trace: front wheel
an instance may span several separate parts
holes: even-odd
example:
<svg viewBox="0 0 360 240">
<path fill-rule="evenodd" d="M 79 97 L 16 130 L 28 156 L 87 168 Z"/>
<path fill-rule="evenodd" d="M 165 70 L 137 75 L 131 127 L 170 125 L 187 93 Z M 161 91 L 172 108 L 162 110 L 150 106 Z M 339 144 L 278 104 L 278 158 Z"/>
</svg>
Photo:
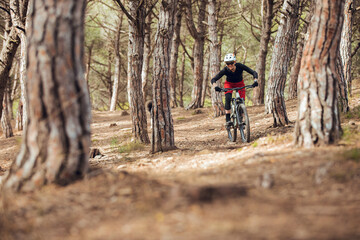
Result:
<svg viewBox="0 0 360 240">
<path fill-rule="evenodd" d="M 245 105 L 246 104 L 240 104 L 239 108 L 239 112 L 241 112 L 241 120 L 239 124 L 239 128 L 242 141 L 243 142 L 250 142 L 250 125 L 248 116 L 247 111 Z"/>
<path fill-rule="evenodd" d="M 235 115 L 232 110 L 231 119 L 232 125 L 230 126 L 226 126 L 227 131 L 228 133 L 228 137 L 231 142 L 236 142 L 237 136 L 237 135 L 236 118 L 235 120 L 236 116 Z"/>
</svg>

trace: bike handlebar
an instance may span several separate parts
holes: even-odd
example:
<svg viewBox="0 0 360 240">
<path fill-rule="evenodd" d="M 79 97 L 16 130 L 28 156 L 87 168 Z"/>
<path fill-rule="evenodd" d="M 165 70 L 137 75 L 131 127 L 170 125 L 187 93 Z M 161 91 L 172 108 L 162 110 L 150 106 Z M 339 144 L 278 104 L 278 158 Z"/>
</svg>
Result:
<svg viewBox="0 0 360 240">
<path fill-rule="evenodd" d="M 220 88 L 222 93 L 223 92 L 231 91 L 234 90 L 232 91 L 236 91 L 246 88 L 254 88 L 254 86 L 252 85 L 246 85 L 246 86 L 234 88 Z"/>
</svg>

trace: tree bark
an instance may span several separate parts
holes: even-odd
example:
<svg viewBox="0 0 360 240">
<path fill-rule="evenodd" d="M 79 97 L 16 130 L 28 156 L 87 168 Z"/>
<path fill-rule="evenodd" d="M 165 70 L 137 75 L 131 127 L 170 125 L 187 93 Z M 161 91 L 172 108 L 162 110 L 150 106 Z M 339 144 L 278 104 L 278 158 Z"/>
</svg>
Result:
<svg viewBox="0 0 360 240">
<path fill-rule="evenodd" d="M 205 66 L 203 75 L 204 77 L 203 83 L 202 86 L 201 100 L 201 104 L 200 106 L 201 108 L 204 107 L 206 96 L 208 88 L 208 83 L 207 79 L 209 78 L 210 64 L 210 52 L 208 55 L 206 52 L 207 57 L 206 57 L 208 60 Z"/>
<path fill-rule="evenodd" d="M 144 100 L 142 90 L 141 74 L 143 61 L 144 39 L 145 11 L 144 1 L 130 0 L 129 3 L 129 10 L 130 14 L 134 20 L 129 19 L 129 33 L 128 56 L 128 98 L 130 109 L 130 113 L 132 121 L 132 129 L 135 139 L 143 143 L 150 143 L 149 137 L 147 131 L 147 123 Z"/>
<path fill-rule="evenodd" d="M 15 61 L 15 65 L 13 65 L 12 70 L 10 74 L 8 93 L 9 96 L 6 110 L 10 120 L 14 120 L 13 107 L 13 103 L 15 99 L 16 92 L 18 88 L 19 70 L 19 66 L 17 61 Z"/>
<path fill-rule="evenodd" d="M 336 59 L 338 55 L 341 33 L 341 27 L 343 23 L 343 1 L 333 0 L 317 0 L 316 3 L 314 16 L 311 22 L 310 29 L 309 39 L 306 44 L 301 65 L 299 84 L 299 96 L 298 115 L 295 130 L 295 143 L 300 146 L 310 147 L 335 143 L 341 138 L 341 130 L 337 98 L 337 85 L 338 83 L 336 71 Z"/>
<path fill-rule="evenodd" d="M 5 39 L 6 39 L 3 45 L 0 55 L 0 110 L 0 116 L 2 116 L 3 104 L 3 99 L 6 87 L 8 83 L 9 75 L 10 71 L 16 51 L 20 43 L 20 39 L 17 32 L 15 25 L 11 26 L 9 32 L 5 34 Z M 10 17 L 9 15 L 9 20 L 8 24 L 11 25 Z"/>
<path fill-rule="evenodd" d="M 209 13 L 208 18 L 209 31 L 210 45 L 210 59 L 209 57 L 210 65 L 210 74 L 211 78 L 215 76 L 219 71 L 220 67 L 220 57 L 219 59 L 221 45 L 218 40 L 217 29 L 217 15 L 216 0 L 210 0 L 208 8 Z M 225 114 L 225 110 L 224 105 L 222 100 L 222 96 L 220 92 L 216 92 L 214 89 L 215 86 L 221 86 L 219 81 L 211 87 L 211 95 L 212 105 L 214 113 L 214 117 L 218 117 Z M 205 81 L 209 81 L 206 78 Z"/>
<path fill-rule="evenodd" d="M 9 117 L 8 107 L 9 103 L 9 85 L 11 84 L 10 77 L 10 72 L 11 66 L 7 73 L 7 78 L 4 82 L 4 86 L 0 88 L 3 94 L 1 99 L 1 105 L 2 111 L 0 116 L 1 118 L 1 127 L 3 134 L 5 138 L 9 138 L 13 136 L 13 133 L 11 123 Z M 7 16 L 5 26 L 4 42 L 3 46 L 7 47 L 7 40 L 9 37 L 9 33 L 12 25 L 11 18 L 10 16 Z M 0 85 L 1 87 L 1 82 Z"/>
<path fill-rule="evenodd" d="M 6 138 L 14 137 L 12 128 L 9 114 L 7 108 L 9 104 L 9 91 L 8 87 L 5 91 L 3 101 L 3 107 L 4 107 L 1 118 L 1 126 L 3 133 L 3 134 L 5 137 Z"/>
<path fill-rule="evenodd" d="M 174 135 L 173 120 L 171 113 L 170 101 L 169 84 L 170 80 L 169 78 L 170 58 L 172 38 L 173 38 L 175 9 L 177 5 L 178 0 L 161 0 L 159 19 L 155 42 L 154 57 L 153 80 L 153 99 L 152 120 L 153 124 L 152 137 L 152 153 L 169 150 L 176 148 L 175 145 Z"/>
<path fill-rule="evenodd" d="M 87 56 L 86 66 L 85 79 L 88 84 L 89 84 L 90 74 L 91 69 L 92 55 L 93 50 L 94 46 L 94 42 L 95 41 L 91 42 L 90 46 L 85 46 L 87 49 L 87 54 L 86 58 Z"/>
<path fill-rule="evenodd" d="M 183 99 L 184 93 L 184 86 L 185 70 L 185 60 L 186 56 L 185 55 L 185 50 L 182 55 L 181 73 L 180 75 L 179 84 L 179 103 L 180 107 L 184 107 L 184 103 Z"/>
<path fill-rule="evenodd" d="M 308 27 L 311 21 L 313 14 L 313 5 L 309 11 L 307 16 L 306 16 L 304 25 L 299 36 L 299 40 L 297 44 L 297 48 L 296 55 L 293 66 L 291 70 L 289 84 L 289 94 L 288 99 L 293 99 L 297 98 L 298 94 L 297 95 L 298 91 L 297 85 L 298 87 L 298 81 L 301 64 L 301 61 L 303 53 L 306 37 L 308 34 L 309 27 Z"/>
<path fill-rule="evenodd" d="M 194 81 L 192 93 L 192 100 L 186 109 L 195 109 L 201 107 L 201 99 L 203 79 L 204 50 L 205 41 L 205 37 L 206 31 L 204 21 L 205 21 L 207 0 L 199 0 L 198 28 L 197 30 L 194 23 L 193 15 L 192 6 L 191 0 L 186 0 L 186 5 L 187 9 L 186 20 L 189 31 L 195 41 L 193 49 L 194 63 Z"/>
<path fill-rule="evenodd" d="M 345 113 L 349 111 L 348 96 L 347 85 L 344 73 L 344 68 L 340 53 L 339 51 L 337 58 L 336 56 L 336 68 L 338 92 L 338 101 L 340 109 L 340 111 Z"/>
<path fill-rule="evenodd" d="M 344 11 L 344 20 L 343 29 L 341 35 L 340 51 L 344 73 L 345 80 L 347 88 L 348 91 L 350 96 L 352 96 L 352 86 L 351 67 L 352 63 L 351 54 L 351 41 L 352 37 L 353 15 L 354 12 L 353 7 L 353 0 L 345 0 Z"/>
<path fill-rule="evenodd" d="M 120 33 L 122 26 L 123 15 L 122 14 L 119 18 L 119 21 L 116 34 L 115 41 L 115 64 L 114 79 L 113 83 L 111 100 L 110 105 L 110 111 L 115 111 L 117 101 L 118 97 L 118 93 L 120 76 L 121 61 L 120 54 Z"/>
<path fill-rule="evenodd" d="M 18 115 L 21 117 L 22 124 L 20 125 L 21 129 L 23 131 L 23 127 L 27 126 L 28 116 L 28 102 L 26 90 L 26 86 L 27 82 L 26 77 L 26 72 L 27 50 L 27 40 L 26 33 L 23 31 L 19 31 L 20 39 L 21 40 L 20 47 L 20 79 L 21 97 L 20 97 L 22 113 Z M 32 1 L 28 1 L 28 6 L 26 10 L 26 16 L 24 22 L 25 20 L 25 31 L 27 31 L 30 19 L 29 14 L 29 12 L 32 6 L 30 5 L 34 2 L 31 0 Z M 25 14 L 25 8 L 21 11 Z"/>
<path fill-rule="evenodd" d="M 177 85 L 176 87 L 177 73 L 178 49 L 179 49 L 180 41 L 181 22 L 182 18 L 183 11 L 181 7 L 181 4 L 178 4 L 175 16 L 174 33 L 172 41 L 172 45 L 170 61 L 170 92 L 170 105 L 173 109 L 174 108 L 178 106 L 176 96 L 176 91 Z"/>
<path fill-rule="evenodd" d="M 31 191 L 48 183 L 67 184 L 81 177 L 87 172 L 90 142 L 90 123 L 91 113 L 88 89 L 84 76 L 83 58 L 84 54 L 84 20 L 86 1 L 82 0 L 46 1 L 34 0 L 30 13 L 31 18 L 28 31 L 28 41 L 27 90 L 29 105 L 29 118 L 24 133 L 23 141 L 19 155 L 12 165 L 3 185 L 5 189 L 16 191 Z"/>
<path fill-rule="evenodd" d="M 15 124 L 15 129 L 19 131 L 22 131 L 24 126 L 23 123 L 23 105 L 22 101 L 19 101 L 18 107 L 16 115 Z"/>
<path fill-rule="evenodd" d="M 253 101 L 254 105 L 259 105 L 264 104 L 265 88 L 265 83 L 266 63 L 266 59 L 268 52 L 268 44 L 270 40 L 271 34 L 272 20 L 274 16 L 273 10 L 274 6 L 274 0 L 263 0 L 263 8 L 262 27 L 259 56 L 256 67 L 256 71 L 258 72 L 258 82 L 259 86 L 253 89 Z"/>
<path fill-rule="evenodd" d="M 299 6 L 299 0 L 285 0 L 282 10 L 283 14 L 281 19 L 280 24 L 275 41 L 274 46 L 273 54 L 271 62 L 268 84 L 268 93 L 266 99 L 266 109 L 268 113 L 272 113 L 274 121 L 272 126 L 283 126 L 289 124 L 289 120 L 287 116 L 284 96 L 284 92 L 288 69 L 289 64 L 292 56 L 292 47 L 295 42 L 295 32 L 298 30 L 299 16 L 298 10 Z"/>
<path fill-rule="evenodd" d="M 151 46 L 151 32 L 152 14 L 149 13 L 147 17 L 145 28 L 144 48 L 144 58 L 143 63 L 141 76 L 142 82 L 142 89 L 144 100 L 145 103 L 147 100 L 148 91 L 149 79 L 149 66 L 152 53 Z"/>
</svg>

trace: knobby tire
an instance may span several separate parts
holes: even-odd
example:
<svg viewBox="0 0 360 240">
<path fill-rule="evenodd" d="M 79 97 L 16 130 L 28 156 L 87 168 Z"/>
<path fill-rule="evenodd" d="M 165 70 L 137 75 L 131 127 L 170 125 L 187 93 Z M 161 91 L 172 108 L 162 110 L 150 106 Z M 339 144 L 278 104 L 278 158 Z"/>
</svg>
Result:
<svg viewBox="0 0 360 240">
<path fill-rule="evenodd" d="M 239 129 L 242 142 L 246 142 L 249 143 L 250 141 L 250 126 L 249 119 L 246 108 L 245 104 L 240 104 L 239 107 L 239 113 L 240 111 L 242 116 L 242 120 L 240 123 Z"/>
</svg>

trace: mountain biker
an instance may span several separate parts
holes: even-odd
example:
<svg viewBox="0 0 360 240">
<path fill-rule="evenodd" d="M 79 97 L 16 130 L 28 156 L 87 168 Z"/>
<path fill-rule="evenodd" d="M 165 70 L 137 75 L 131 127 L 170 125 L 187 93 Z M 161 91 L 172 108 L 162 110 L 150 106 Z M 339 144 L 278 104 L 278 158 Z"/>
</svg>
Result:
<svg viewBox="0 0 360 240">
<path fill-rule="evenodd" d="M 234 88 L 241 87 L 245 86 L 243 79 L 243 72 L 244 70 L 249 73 L 253 75 L 254 79 L 253 87 L 259 86 L 257 80 L 258 76 L 257 72 L 251 69 L 245 65 L 240 63 L 236 63 L 236 57 L 233 53 L 229 53 L 225 55 L 224 60 L 227 66 L 226 66 L 211 80 L 211 84 L 215 84 L 217 80 L 219 80 L 222 76 L 226 75 L 226 80 L 224 84 L 224 88 Z M 230 115 L 231 111 L 230 108 L 230 104 L 232 96 L 232 90 L 225 92 L 225 103 L 226 123 L 226 127 L 229 127 L 232 123 L 230 120 Z M 245 99 L 245 88 L 240 90 L 239 91 L 240 97 Z M 214 91 L 221 91 L 220 87 L 216 86 Z"/>
</svg>

